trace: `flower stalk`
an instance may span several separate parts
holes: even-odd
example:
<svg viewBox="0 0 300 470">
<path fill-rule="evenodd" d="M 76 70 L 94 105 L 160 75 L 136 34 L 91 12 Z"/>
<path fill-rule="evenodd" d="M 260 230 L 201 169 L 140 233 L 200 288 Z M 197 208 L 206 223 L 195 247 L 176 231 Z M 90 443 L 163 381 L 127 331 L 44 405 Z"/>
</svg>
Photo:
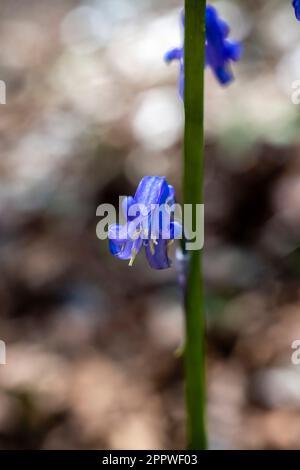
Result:
<svg viewBox="0 0 300 470">
<path fill-rule="evenodd" d="M 205 18 L 206 0 L 185 0 L 185 30 L 184 53 L 184 72 L 185 76 L 184 97 L 185 112 L 184 151 L 183 202 L 193 206 L 193 220 L 195 220 L 197 204 L 203 204 L 204 149 L 204 79 L 205 57 Z M 205 409 L 205 321 L 202 264 L 202 250 L 190 251 L 190 257 L 184 301 L 185 305 L 186 333 L 185 358 L 187 422 L 188 448 L 194 450 L 202 450 L 207 448 Z"/>
</svg>

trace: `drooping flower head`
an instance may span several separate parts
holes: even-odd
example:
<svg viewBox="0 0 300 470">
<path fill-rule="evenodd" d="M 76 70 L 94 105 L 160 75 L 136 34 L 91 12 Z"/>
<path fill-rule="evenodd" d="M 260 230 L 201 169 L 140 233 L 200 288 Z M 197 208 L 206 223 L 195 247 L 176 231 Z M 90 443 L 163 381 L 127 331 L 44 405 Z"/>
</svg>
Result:
<svg viewBox="0 0 300 470">
<path fill-rule="evenodd" d="M 211 6 L 207 6 L 206 11 L 206 48 L 205 55 L 206 65 L 210 66 L 220 83 L 224 85 L 232 81 L 234 79 L 230 66 L 230 61 L 237 61 L 241 58 L 242 48 L 240 44 L 236 42 L 232 42 L 227 39 L 230 29 L 226 23 L 218 17 L 218 14 L 215 8 Z"/>
<path fill-rule="evenodd" d="M 179 237 L 181 232 L 181 226 L 173 220 L 172 209 L 175 203 L 173 187 L 169 185 L 164 177 L 150 176 L 146 176 L 140 182 L 134 197 L 130 196 L 123 199 L 123 209 L 125 220 L 125 225 L 113 225 L 109 227 L 109 240 L 110 250 L 112 254 L 120 259 L 129 260 L 129 265 L 132 265 L 137 254 L 144 246 L 147 259 L 151 267 L 155 269 L 164 269 L 170 267 L 171 263 L 168 254 L 168 247 L 173 239 Z"/>
<path fill-rule="evenodd" d="M 242 47 L 240 43 L 231 41 L 227 39 L 230 31 L 229 27 L 219 16 L 216 9 L 208 4 L 206 10 L 206 32 L 205 55 L 205 65 L 209 66 L 219 82 L 223 85 L 230 83 L 234 79 L 231 69 L 231 62 L 240 60 L 242 52 Z M 165 55 L 165 61 L 168 63 L 174 60 L 179 60 L 180 64 L 180 71 L 179 88 L 180 94 L 183 98 L 184 90 L 184 47 L 169 50 Z M 184 15 L 182 12 L 182 24 L 184 28 Z"/>
<path fill-rule="evenodd" d="M 300 0 L 293 0 L 292 3 L 293 6 L 295 11 L 296 18 L 300 21 Z"/>
</svg>

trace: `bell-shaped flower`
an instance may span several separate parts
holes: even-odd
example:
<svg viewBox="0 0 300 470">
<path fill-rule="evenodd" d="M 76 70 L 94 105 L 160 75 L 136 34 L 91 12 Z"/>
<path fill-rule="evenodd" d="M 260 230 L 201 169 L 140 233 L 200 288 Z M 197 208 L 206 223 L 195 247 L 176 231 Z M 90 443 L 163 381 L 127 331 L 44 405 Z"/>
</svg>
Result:
<svg viewBox="0 0 300 470">
<path fill-rule="evenodd" d="M 231 62 L 240 60 L 242 53 L 242 47 L 240 43 L 231 41 L 228 38 L 230 30 L 229 26 L 219 16 L 216 9 L 212 5 L 207 5 L 206 10 L 206 29 L 205 52 L 205 65 L 210 67 L 219 82 L 223 85 L 230 83 L 234 79 L 231 69 Z M 166 62 L 169 63 L 174 60 L 178 60 L 180 64 L 179 90 L 181 97 L 183 97 L 184 91 L 184 47 L 173 49 L 167 52 L 164 57 Z M 184 29 L 184 15 L 182 12 L 181 19 L 182 26 Z"/>
<path fill-rule="evenodd" d="M 140 182 L 134 197 L 129 196 L 123 199 L 123 209 L 125 220 L 125 224 L 121 225 L 113 225 L 109 227 L 109 240 L 110 250 L 113 255 L 120 259 L 129 260 L 129 265 L 132 266 L 136 256 L 144 246 L 147 259 L 151 267 L 155 269 L 162 269 L 169 268 L 171 264 L 168 254 L 168 248 L 173 239 L 181 237 L 182 229 L 181 225 L 174 220 L 174 214 L 173 210 L 175 202 L 173 186 L 168 185 L 165 177 L 151 176 L 146 176 Z"/>
<path fill-rule="evenodd" d="M 230 31 L 229 27 L 226 22 L 219 18 L 218 14 L 215 8 L 208 5 L 206 8 L 206 38 L 205 59 L 206 63 L 212 70 L 219 82 L 224 85 L 231 82 L 234 78 L 230 66 L 231 61 L 237 61 L 241 58 L 242 50 L 242 46 L 237 42 L 232 42 L 227 39 Z"/>
</svg>

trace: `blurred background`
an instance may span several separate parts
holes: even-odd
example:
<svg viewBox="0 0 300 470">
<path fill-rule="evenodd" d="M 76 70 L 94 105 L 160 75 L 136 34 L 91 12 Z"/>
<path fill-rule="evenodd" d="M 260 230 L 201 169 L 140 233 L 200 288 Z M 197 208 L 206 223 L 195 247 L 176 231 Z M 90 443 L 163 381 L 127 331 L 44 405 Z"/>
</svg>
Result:
<svg viewBox="0 0 300 470">
<path fill-rule="evenodd" d="M 7 365 L 0 365 L 0 449 L 180 449 L 185 447 L 185 422 L 182 360 L 175 355 L 183 337 L 181 298 L 176 285 L 176 271 L 152 272 L 141 253 L 133 268 L 109 255 L 108 244 L 96 239 L 96 207 L 103 202 L 117 204 L 119 195 L 133 194 L 142 175 L 164 175 L 176 188 L 180 202 L 183 111 L 177 92 L 178 64 L 165 65 L 162 58 L 167 49 L 180 45 L 179 15 L 181 0 L 1 0 L 0 13 L 0 79 L 6 82 L 7 105 L 0 105 L 1 160 L 0 165 L 0 336 L 7 346 Z M 244 59 L 234 66 L 236 82 L 222 90 L 208 70 L 206 74 L 206 226 L 205 269 L 207 300 L 208 404 L 210 446 L 219 449 L 300 449 L 300 367 L 291 364 L 291 343 L 300 338 L 300 107 L 292 103 L 293 82 L 300 79 L 300 25 L 295 19 L 289 1 L 274 0 L 212 1 L 232 27 L 231 38 L 244 41 Z"/>
</svg>

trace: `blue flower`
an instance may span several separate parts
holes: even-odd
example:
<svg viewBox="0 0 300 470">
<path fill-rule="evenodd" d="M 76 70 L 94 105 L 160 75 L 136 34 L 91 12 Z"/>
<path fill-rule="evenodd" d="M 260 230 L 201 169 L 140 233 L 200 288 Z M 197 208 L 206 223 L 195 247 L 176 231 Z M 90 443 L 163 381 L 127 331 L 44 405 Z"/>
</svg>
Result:
<svg viewBox="0 0 300 470">
<path fill-rule="evenodd" d="M 227 40 L 230 31 L 229 26 L 223 20 L 219 18 L 218 14 L 215 8 L 209 5 L 206 8 L 206 32 L 205 55 L 205 64 L 211 68 L 218 81 L 223 85 L 230 83 L 234 79 L 230 66 L 231 61 L 238 61 L 241 57 L 242 51 L 242 47 L 240 43 Z M 180 64 L 180 73 L 179 88 L 180 94 L 183 98 L 184 90 L 184 49 L 183 48 L 176 48 L 169 51 L 165 54 L 165 61 L 168 63 L 174 60 L 178 60 Z M 182 14 L 181 19 L 182 24 L 184 28 L 184 15 Z"/>
<path fill-rule="evenodd" d="M 216 10 L 211 6 L 207 6 L 206 11 L 206 64 L 211 67 L 217 78 L 221 84 L 226 84 L 232 81 L 234 78 L 230 68 L 230 61 L 237 61 L 241 58 L 242 48 L 240 44 L 236 42 L 232 42 L 225 38 L 228 37 L 230 30 L 227 24 L 219 18 Z"/>
<path fill-rule="evenodd" d="M 131 267 L 136 256 L 143 246 L 144 247 L 147 259 L 151 267 L 155 269 L 164 269 L 170 267 L 171 263 L 168 256 L 168 247 L 173 239 L 181 236 L 182 226 L 174 221 L 172 210 L 175 203 L 174 190 L 172 186 L 168 185 L 165 177 L 152 176 L 146 176 L 140 182 L 134 197 L 126 197 L 123 201 L 123 210 L 126 221 L 125 225 L 113 225 L 109 227 L 109 244 L 111 253 L 119 259 L 128 260 Z"/>
<path fill-rule="evenodd" d="M 293 0 L 292 4 L 295 10 L 295 13 L 296 17 L 300 22 L 300 0 Z"/>
</svg>

